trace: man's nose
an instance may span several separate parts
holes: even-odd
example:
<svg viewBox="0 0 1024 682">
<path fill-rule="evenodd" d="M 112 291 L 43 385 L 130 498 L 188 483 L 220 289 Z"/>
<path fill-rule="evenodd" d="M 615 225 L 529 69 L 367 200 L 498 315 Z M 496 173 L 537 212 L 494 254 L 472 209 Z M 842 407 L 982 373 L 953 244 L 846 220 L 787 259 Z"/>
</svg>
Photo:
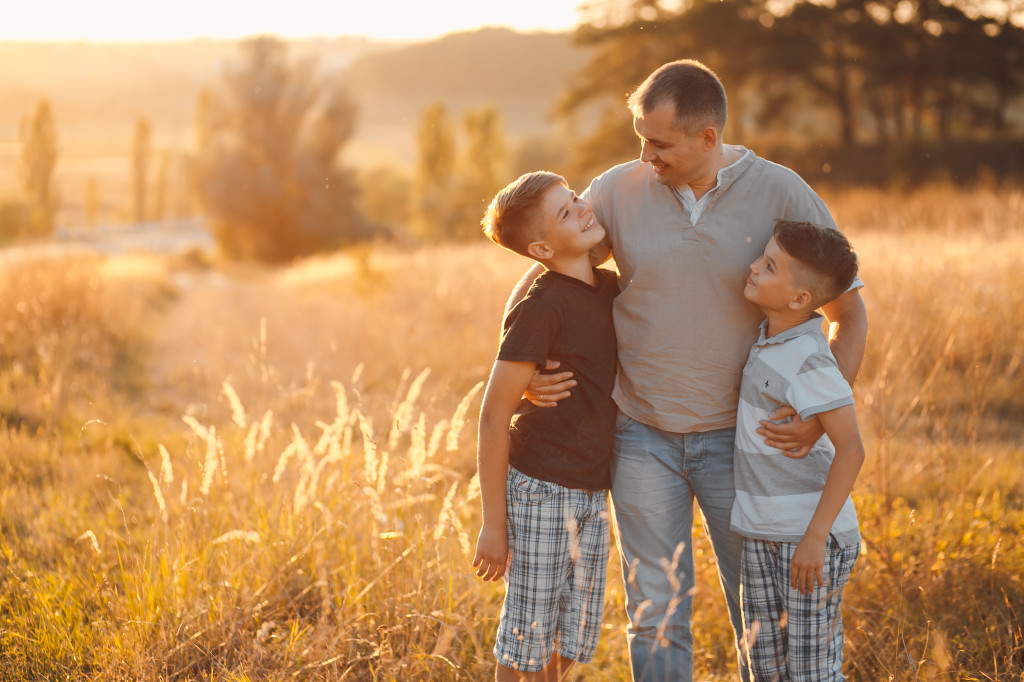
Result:
<svg viewBox="0 0 1024 682">
<path fill-rule="evenodd" d="M 641 142 L 641 155 L 640 160 L 643 162 L 651 162 L 655 157 L 655 155 L 651 149 L 649 144 L 645 142 Z"/>
</svg>

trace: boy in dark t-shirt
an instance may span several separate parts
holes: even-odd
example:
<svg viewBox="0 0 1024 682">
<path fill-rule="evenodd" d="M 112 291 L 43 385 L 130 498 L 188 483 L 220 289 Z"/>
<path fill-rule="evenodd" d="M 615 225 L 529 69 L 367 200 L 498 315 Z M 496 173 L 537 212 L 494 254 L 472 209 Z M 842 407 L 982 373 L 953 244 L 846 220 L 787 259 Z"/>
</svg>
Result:
<svg viewBox="0 0 1024 682">
<path fill-rule="evenodd" d="M 525 174 L 496 194 L 482 222 L 486 234 L 499 245 L 540 262 L 546 269 L 504 320 L 501 344 L 486 389 L 480 416 L 478 455 L 483 520 L 473 564 L 483 580 L 505 579 L 506 589 L 494 650 L 497 680 L 563 679 L 574 662 L 590 662 L 600 635 L 609 544 L 607 495 L 616 407 L 611 397 L 616 368 L 616 343 L 611 306 L 618 289 L 615 272 L 592 267 L 588 252 L 606 236 L 588 204 L 575 195 L 560 176 L 545 171 Z M 551 357 L 573 372 L 579 386 L 555 410 L 536 407 L 521 397 L 535 371 Z"/>
</svg>

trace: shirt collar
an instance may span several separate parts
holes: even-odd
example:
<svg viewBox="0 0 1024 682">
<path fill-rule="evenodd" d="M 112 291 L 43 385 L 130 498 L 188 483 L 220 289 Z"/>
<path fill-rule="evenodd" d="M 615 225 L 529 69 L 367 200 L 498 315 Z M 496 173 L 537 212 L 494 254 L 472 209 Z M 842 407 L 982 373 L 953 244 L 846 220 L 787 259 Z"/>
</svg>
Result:
<svg viewBox="0 0 1024 682">
<path fill-rule="evenodd" d="M 725 188 L 729 185 L 752 164 L 756 156 L 750 149 L 737 145 L 723 145 L 728 148 L 741 151 L 740 157 L 730 165 L 722 168 L 716 173 L 716 185 L 705 193 L 698 202 L 693 191 L 688 184 L 681 187 L 673 187 L 674 191 L 683 204 L 688 213 L 692 213 L 695 207 L 699 204 L 704 207 L 719 188 Z"/>
<path fill-rule="evenodd" d="M 766 338 L 768 323 L 767 317 L 762 321 L 759 327 L 759 338 L 755 345 L 761 346 L 784 343 L 789 340 L 817 331 L 820 332 L 823 317 L 820 313 L 814 312 L 809 319 L 774 336 Z"/>
</svg>

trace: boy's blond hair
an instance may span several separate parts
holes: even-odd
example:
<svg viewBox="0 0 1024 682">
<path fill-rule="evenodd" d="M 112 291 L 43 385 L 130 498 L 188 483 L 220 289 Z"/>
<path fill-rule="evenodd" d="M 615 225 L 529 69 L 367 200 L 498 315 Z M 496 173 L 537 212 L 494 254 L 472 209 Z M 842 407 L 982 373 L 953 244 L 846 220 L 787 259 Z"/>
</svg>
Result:
<svg viewBox="0 0 1024 682">
<path fill-rule="evenodd" d="M 523 175 L 499 191 L 489 205 L 481 222 L 485 234 L 496 243 L 509 250 L 533 258 L 526 250 L 529 244 L 544 237 L 539 226 L 541 222 L 537 210 L 541 199 L 550 187 L 556 184 L 567 186 L 565 179 L 560 175 L 546 171 L 535 171 Z"/>
<path fill-rule="evenodd" d="M 799 263 L 794 274 L 797 286 L 807 289 L 811 296 L 811 305 L 816 309 L 840 296 L 851 286 L 858 272 L 858 258 L 847 238 L 838 230 L 803 221 L 779 220 L 775 226 L 773 235 L 778 246 Z"/>
</svg>

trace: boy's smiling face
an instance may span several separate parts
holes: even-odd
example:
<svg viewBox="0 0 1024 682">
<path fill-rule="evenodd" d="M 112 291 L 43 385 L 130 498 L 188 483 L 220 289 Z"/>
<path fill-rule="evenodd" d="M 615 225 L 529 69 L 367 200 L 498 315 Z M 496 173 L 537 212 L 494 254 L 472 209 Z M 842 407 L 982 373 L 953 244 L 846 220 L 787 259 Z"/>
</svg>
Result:
<svg viewBox="0 0 1024 682">
<path fill-rule="evenodd" d="M 766 246 L 761 256 L 749 266 L 750 272 L 744 290 L 744 297 L 766 310 L 779 310 L 787 308 L 800 294 L 802 290 L 793 283 L 793 267 L 799 267 L 799 263 L 779 247 L 773 236 Z"/>
<path fill-rule="evenodd" d="M 561 184 L 554 184 L 545 193 L 538 208 L 542 223 L 540 233 L 544 236 L 538 241 L 544 243 L 557 257 L 576 257 L 586 254 L 605 237 L 605 230 L 597 221 L 589 204 L 578 197 L 572 190 Z"/>
</svg>

